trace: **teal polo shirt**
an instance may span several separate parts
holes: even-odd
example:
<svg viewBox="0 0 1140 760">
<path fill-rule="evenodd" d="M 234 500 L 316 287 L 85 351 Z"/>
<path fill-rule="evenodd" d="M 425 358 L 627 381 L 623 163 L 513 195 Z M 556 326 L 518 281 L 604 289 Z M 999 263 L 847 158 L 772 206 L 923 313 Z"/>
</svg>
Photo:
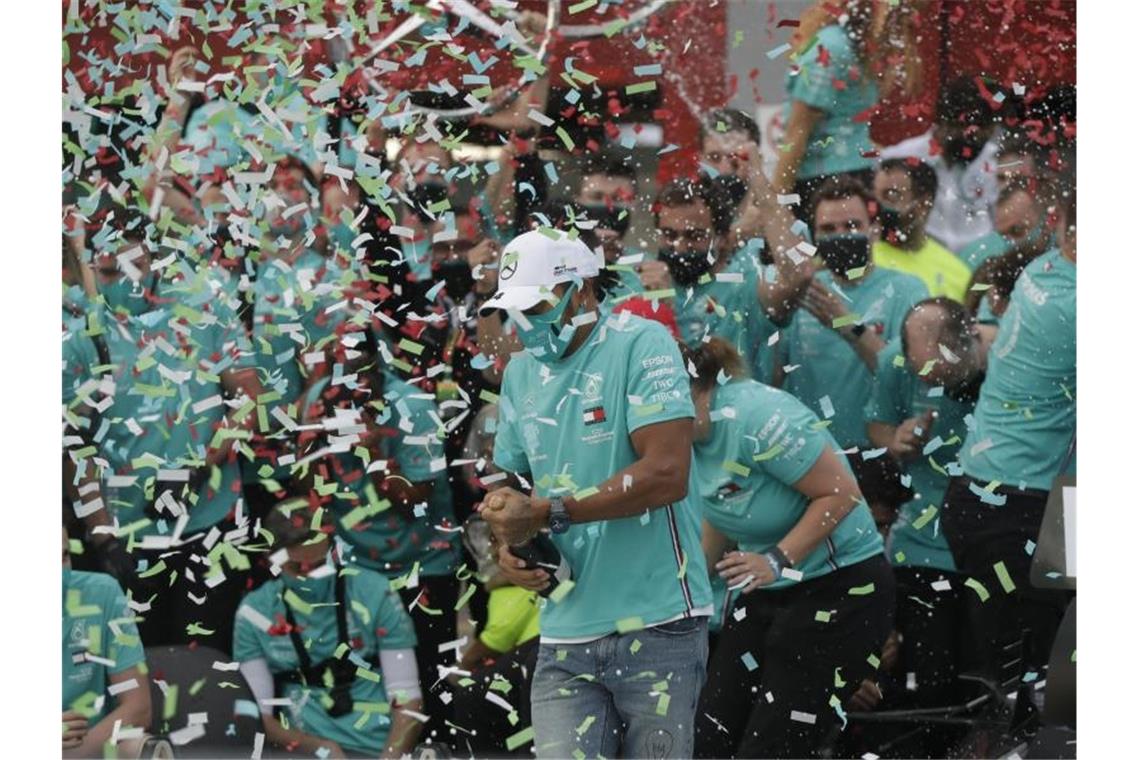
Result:
<svg viewBox="0 0 1140 760">
<path fill-rule="evenodd" d="M 793 317 L 780 342 L 785 355 L 785 364 L 793 367 L 787 371 L 784 387 L 805 405 L 822 416 L 835 440 L 845 449 L 868 446 L 863 413 L 871 391 L 872 373 L 850 344 L 829 325 L 825 325 L 804 308 L 799 308 Z M 815 275 L 819 281 L 834 291 L 852 313 L 887 343 L 898 336 L 907 310 L 915 303 L 927 297 L 926 286 L 915 277 L 875 266 L 850 286 L 838 286 L 831 272 L 824 271 Z"/>
<path fill-rule="evenodd" d="M 500 469 L 529 476 L 538 496 L 569 494 L 585 499 L 597 486 L 638 460 L 630 435 L 648 425 L 695 416 L 689 392 L 689 378 L 676 343 L 663 325 L 624 313 L 603 315 L 581 347 L 561 361 L 545 365 L 526 353 L 513 355 L 504 373 L 493 459 Z M 544 638 L 598 637 L 659 622 L 709 606 L 712 598 L 700 543 L 700 518 L 690 478 L 690 495 L 672 504 L 627 518 L 571 525 L 567 532 L 551 537 L 572 569 L 573 587 L 556 601 L 548 602 L 540 612 L 540 628 Z"/>
<path fill-rule="evenodd" d="M 989 355 L 986 375 L 974 415 L 975 422 L 961 448 L 960 463 L 967 476 L 987 483 L 997 481 L 1008 486 L 1047 490 L 1068 459 L 1070 472 L 1074 464 L 1068 454 L 1076 430 L 1076 267 L 1055 248 L 1032 261 L 1018 279 Z"/>
<path fill-rule="evenodd" d="M 62 709 L 75 711 L 88 718 L 88 725 L 94 725 L 114 709 L 115 698 L 107 693 L 109 676 L 119 674 L 141 665 L 146 673 L 144 649 L 126 597 L 116 580 L 111 575 L 65 569 L 63 583 Z M 148 689 L 149 685 L 144 675 L 135 688 Z"/>
<path fill-rule="evenodd" d="M 392 720 L 388 694 L 380 668 L 376 664 L 381 650 L 413 649 L 417 643 L 412 622 L 386 577 L 363 568 L 349 566 L 341 570 L 345 577 L 346 625 L 351 652 L 343 654 L 360 667 L 351 689 L 353 708 L 348 714 L 334 718 L 327 713 L 328 688 L 289 682 L 275 697 L 289 699 L 288 716 L 291 724 L 301 731 L 334 741 L 346 749 L 378 755 L 386 745 Z M 235 617 L 233 655 L 236 662 L 266 659 L 271 674 L 294 672 L 301 666 L 291 639 L 285 629 L 285 604 L 289 604 L 311 662 L 315 665 L 335 655 L 339 644 L 336 622 L 335 578 L 331 574 L 325 578 L 300 580 L 279 578 L 268 581 L 244 597 Z"/>
<path fill-rule="evenodd" d="M 710 523 L 738 545 L 741 551 L 763 553 L 777 544 L 803 518 L 810 500 L 793 486 L 811 470 L 826 448 L 839 449 L 833 437 L 823 428 L 817 416 L 788 393 L 749 379 L 738 379 L 717 387 L 711 402 L 712 420 L 710 439 L 695 444 L 696 479 L 704 516 Z M 823 542 L 795 565 L 803 575 L 801 582 L 783 576 L 764 588 L 781 588 L 819 577 L 882 553 L 884 546 L 866 502 L 860 501 Z M 839 454 L 843 466 L 847 468 L 846 460 Z"/>
<path fill-rule="evenodd" d="M 865 413 L 866 421 L 896 426 L 908 419 L 920 416 L 931 410 L 939 414 L 920 456 L 903 467 L 915 497 L 902 506 L 890 532 L 888 555 L 894 564 L 930 568 L 953 572 L 956 567 L 940 523 L 940 511 L 945 491 L 960 448 L 967 434 L 966 418 L 973 410 L 973 404 L 959 402 L 945 395 L 944 389 L 924 384 L 905 361 L 900 339 L 895 339 L 880 352 L 877 371 Z"/>
</svg>

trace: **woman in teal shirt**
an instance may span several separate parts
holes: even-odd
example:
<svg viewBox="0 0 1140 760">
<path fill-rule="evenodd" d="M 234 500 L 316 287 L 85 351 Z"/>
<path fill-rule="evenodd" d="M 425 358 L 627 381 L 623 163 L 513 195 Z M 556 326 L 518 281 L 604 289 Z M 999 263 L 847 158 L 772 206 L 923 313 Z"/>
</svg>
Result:
<svg viewBox="0 0 1140 760">
<path fill-rule="evenodd" d="M 804 12 L 792 41 L 793 53 L 786 79 L 787 99 L 784 112 L 785 133 L 772 183 L 778 194 L 800 194 L 796 215 L 804 220 L 811 192 L 828 176 L 851 173 L 870 186 L 875 147 L 871 140 L 868 115 L 882 97 L 896 88 L 912 94 L 920 81 L 918 63 L 914 58 L 907 10 L 901 5 L 869 0 L 822 0 Z M 903 50 L 902 63 L 887 71 L 886 58 Z"/>
<path fill-rule="evenodd" d="M 872 515 L 836 442 L 808 408 L 787 393 L 747 378 L 740 356 L 723 340 L 715 338 L 686 353 L 697 417 L 694 426 L 694 472 L 705 519 L 703 542 L 707 563 L 742 594 L 725 622 L 696 715 L 713 719 L 697 721 L 697 757 L 813 757 L 833 728 L 844 719 L 842 708 L 863 678 L 873 677 L 875 660 L 892 628 L 895 600 L 894 580 Z M 724 553 L 730 540 L 739 550 Z"/>
</svg>

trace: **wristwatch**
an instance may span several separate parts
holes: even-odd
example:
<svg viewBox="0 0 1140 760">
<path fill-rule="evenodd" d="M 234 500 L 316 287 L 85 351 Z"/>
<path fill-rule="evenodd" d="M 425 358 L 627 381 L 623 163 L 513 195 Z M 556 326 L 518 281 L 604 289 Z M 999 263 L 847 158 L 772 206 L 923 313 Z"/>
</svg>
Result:
<svg viewBox="0 0 1140 760">
<path fill-rule="evenodd" d="M 561 534 L 566 532 L 570 526 L 571 521 L 563 500 L 561 497 L 553 497 L 550 501 L 550 508 L 548 521 L 550 529 L 553 534 Z"/>
</svg>

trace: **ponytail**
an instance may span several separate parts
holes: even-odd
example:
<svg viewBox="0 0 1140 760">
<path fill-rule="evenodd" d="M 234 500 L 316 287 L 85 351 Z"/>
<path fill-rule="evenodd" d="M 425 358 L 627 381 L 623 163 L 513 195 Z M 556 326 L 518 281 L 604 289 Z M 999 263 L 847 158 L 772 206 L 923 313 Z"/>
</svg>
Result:
<svg viewBox="0 0 1140 760">
<path fill-rule="evenodd" d="M 742 357 L 731 344 L 719 337 L 714 337 L 693 347 L 681 343 L 681 351 L 689 372 L 692 386 L 699 391 L 707 391 L 719 382 L 719 378 L 723 376 L 733 379 L 746 378 L 749 374 Z"/>
</svg>

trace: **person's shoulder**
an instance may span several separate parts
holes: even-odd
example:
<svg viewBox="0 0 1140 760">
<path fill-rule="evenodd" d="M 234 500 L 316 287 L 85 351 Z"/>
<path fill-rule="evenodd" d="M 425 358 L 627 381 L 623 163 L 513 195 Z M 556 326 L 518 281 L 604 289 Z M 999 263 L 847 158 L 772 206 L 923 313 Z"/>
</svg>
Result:
<svg viewBox="0 0 1140 760">
<path fill-rule="evenodd" d="M 773 427 L 773 420 L 781 420 L 800 427 L 816 423 L 817 419 L 812 410 L 792 394 L 784 389 L 774 387 L 753 379 L 743 379 L 726 384 L 723 388 L 733 388 L 736 404 L 735 411 L 757 429 L 759 435 Z M 769 432 L 780 429 L 778 425 Z"/>
<path fill-rule="evenodd" d="M 84 596 L 97 596 L 103 598 L 114 598 L 124 595 L 123 589 L 117 579 L 107 573 L 73 570 L 70 575 L 69 588 L 78 588 Z"/>
<path fill-rule="evenodd" d="M 378 604 L 388 597 L 391 588 L 389 579 L 381 573 L 356 565 L 352 565 L 350 570 L 346 574 L 346 586 L 349 591 L 350 596 L 363 600 L 371 604 Z"/>
<path fill-rule="evenodd" d="M 1059 248 L 1053 248 L 1040 255 L 1027 264 L 1017 281 L 1019 285 L 1027 279 L 1035 283 L 1040 283 L 1051 290 L 1058 286 L 1062 288 L 1070 285 L 1075 287 L 1075 266 L 1063 256 Z"/>
<path fill-rule="evenodd" d="M 279 578 L 271 578 L 244 595 L 241 602 L 242 605 L 247 605 L 259 611 L 264 612 L 272 607 L 277 597 L 281 595 L 283 588 L 283 581 Z"/>
<path fill-rule="evenodd" d="M 820 29 L 817 33 L 815 42 L 808 49 L 809 53 L 821 47 L 827 50 L 829 55 L 833 58 L 839 58 L 843 59 L 855 57 L 855 47 L 847 31 L 840 24 L 830 24 Z"/>
<path fill-rule="evenodd" d="M 929 295 L 929 291 L 923 280 L 912 274 L 885 267 L 876 267 L 874 274 L 880 288 L 891 287 L 896 294 L 919 294 L 923 299 Z"/>
<path fill-rule="evenodd" d="M 968 266 L 955 254 L 939 242 L 932 238 L 928 238 L 925 248 L 929 253 L 927 254 L 930 258 L 935 260 L 940 268 L 968 270 Z"/>
<path fill-rule="evenodd" d="M 600 339 L 604 342 L 612 342 L 609 347 L 611 351 L 616 349 L 659 348 L 664 345 L 676 346 L 676 341 L 665 326 L 658 321 L 644 318 L 628 312 L 620 312 L 607 319 L 605 336 Z"/>
</svg>

